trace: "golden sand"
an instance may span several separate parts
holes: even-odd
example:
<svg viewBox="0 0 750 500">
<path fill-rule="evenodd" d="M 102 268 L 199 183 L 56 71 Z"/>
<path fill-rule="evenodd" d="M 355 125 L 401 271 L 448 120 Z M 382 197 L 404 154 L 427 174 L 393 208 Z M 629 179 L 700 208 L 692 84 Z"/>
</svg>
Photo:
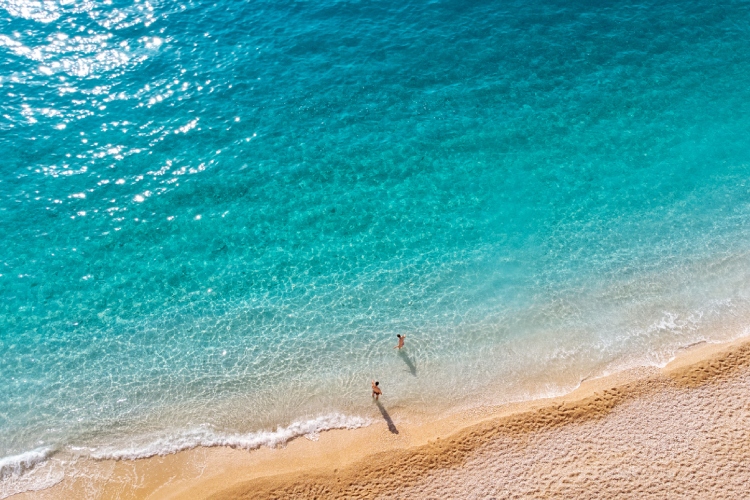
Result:
<svg viewBox="0 0 750 500">
<path fill-rule="evenodd" d="M 300 498 L 750 498 L 750 342 L 746 339 L 727 344 L 706 344 L 685 350 L 664 369 L 642 368 L 583 383 L 579 389 L 563 397 L 490 408 L 481 408 L 433 421 L 410 422 L 397 411 L 383 408 L 396 424 L 383 421 L 361 430 L 324 432 L 317 443 L 299 438 L 284 448 L 247 451 L 222 448 L 201 448 L 173 455 L 133 461 L 101 461 L 78 465 L 82 473 L 49 489 L 11 498 L 236 499 Z"/>
</svg>

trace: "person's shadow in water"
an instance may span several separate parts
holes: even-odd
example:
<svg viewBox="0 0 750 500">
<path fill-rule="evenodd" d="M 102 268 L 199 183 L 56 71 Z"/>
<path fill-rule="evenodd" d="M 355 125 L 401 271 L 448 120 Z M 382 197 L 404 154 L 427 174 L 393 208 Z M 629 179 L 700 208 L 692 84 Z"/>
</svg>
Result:
<svg viewBox="0 0 750 500">
<path fill-rule="evenodd" d="M 376 404 L 382 416 L 387 424 L 389 431 L 393 434 L 398 434 L 399 432 L 396 427 L 387 411 L 380 401 L 376 400 Z"/>
<path fill-rule="evenodd" d="M 398 354 L 406 364 L 407 365 L 409 369 L 411 374 L 416 377 L 417 375 L 417 370 L 415 365 L 409 357 L 404 350 L 399 350 Z"/>
</svg>

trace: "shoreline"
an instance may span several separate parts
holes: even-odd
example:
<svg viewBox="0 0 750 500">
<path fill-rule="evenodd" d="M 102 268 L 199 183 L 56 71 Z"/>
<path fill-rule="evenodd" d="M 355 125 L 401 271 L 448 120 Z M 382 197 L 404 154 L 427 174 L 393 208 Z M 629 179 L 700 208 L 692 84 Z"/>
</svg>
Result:
<svg viewBox="0 0 750 500">
<path fill-rule="evenodd" d="M 699 343 L 681 349 L 665 367 L 640 367 L 585 381 L 575 390 L 563 396 L 461 411 L 435 420 L 404 415 L 400 409 L 390 409 L 382 400 L 379 409 L 384 419 L 363 428 L 351 430 L 332 430 L 320 434 L 317 440 L 295 439 L 282 448 L 262 448 L 251 451 L 227 448 L 197 448 L 168 455 L 136 460 L 86 460 L 76 478 L 67 477 L 49 489 L 12 495 L 9 499 L 58 498 L 73 495 L 81 498 L 96 490 L 104 498 L 210 498 L 214 499 L 308 497 L 316 495 L 373 498 L 416 483 L 435 472 L 460 469 L 487 444 L 502 438 L 524 439 L 530 435 L 576 424 L 601 421 L 623 404 L 674 390 L 690 390 L 734 377 L 750 368 L 750 336 L 723 343 Z"/>
</svg>

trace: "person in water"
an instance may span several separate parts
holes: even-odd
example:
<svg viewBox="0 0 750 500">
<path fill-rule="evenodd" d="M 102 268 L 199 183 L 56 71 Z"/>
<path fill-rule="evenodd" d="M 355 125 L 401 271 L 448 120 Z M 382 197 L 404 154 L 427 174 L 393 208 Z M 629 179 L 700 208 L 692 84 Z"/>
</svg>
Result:
<svg viewBox="0 0 750 500">
<path fill-rule="evenodd" d="M 377 400 L 382 393 L 381 389 L 379 387 L 379 382 L 373 380 L 372 383 L 372 397 L 373 397 Z"/>
<path fill-rule="evenodd" d="M 400 348 L 404 347 L 405 335 L 396 334 L 399 340 L 398 341 L 398 345 L 393 348 L 395 348 L 402 349 Z"/>
</svg>

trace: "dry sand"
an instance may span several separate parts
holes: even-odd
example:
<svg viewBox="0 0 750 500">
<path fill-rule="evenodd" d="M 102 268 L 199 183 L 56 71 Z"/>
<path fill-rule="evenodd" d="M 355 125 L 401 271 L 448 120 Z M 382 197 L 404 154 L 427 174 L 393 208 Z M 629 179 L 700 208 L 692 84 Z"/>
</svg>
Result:
<svg viewBox="0 0 750 500">
<path fill-rule="evenodd" d="M 163 457 L 134 461 L 101 461 L 83 465 L 84 475 L 67 479 L 50 489 L 11 498 L 188 498 L 192 499 L 343 498 L 750 498 L 750 341 L 744 339 L 729 344 L 696 346 L 685 351 L 664 369 L 642 368 L 591 381 L 564 397 L 493 408 L 482 408 L 434 421 L 412 422 L 392 410 L 393 424 L 383 421 L 362 430 L 325 432 L 317 443 L 299 438 L 282 449 L 263 449 L 250 452 L 220 448 L 198 449 Z"/>
</svg>

